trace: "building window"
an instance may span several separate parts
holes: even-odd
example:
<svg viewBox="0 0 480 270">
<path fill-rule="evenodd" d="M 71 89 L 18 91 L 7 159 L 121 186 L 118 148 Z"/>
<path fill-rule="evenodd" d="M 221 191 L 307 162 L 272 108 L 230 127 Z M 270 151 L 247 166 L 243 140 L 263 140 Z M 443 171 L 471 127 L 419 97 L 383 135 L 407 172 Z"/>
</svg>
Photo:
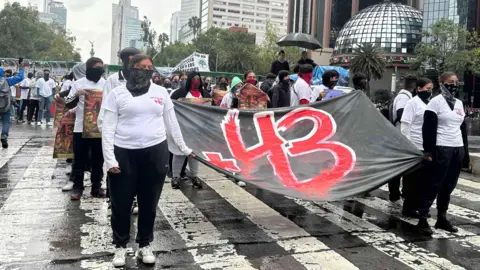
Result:
<svg viewBox="0 0 480 270">
<path fill-rule="evenodd" d="M 240 11 L 238 10 L 233 10 L 229 9 L 228 12 L 231 13 L 240 14 Z"/>
<path fill-rule="evenodd" d="M 245 9 L 249 9 L 253 10 L 255 7 L 251 5 L 243 5 L 244 10 Z"/>
<path fill-rule="evenodd" d="M 243 11 L 243 14 L 246 15 L 254 16 L 254 12 Z"/>
<path fill-rule="evenodd" d="M 281 9 L 272 8 L 271 10 L 274 12 L 282 13 L 285 11 Z"/>
<path fill-rule="evenodd" d="M 258 0 L 257 3 L 262 4 L 270 5 L 269 4 L 271 3 L 268 1 L 262 0 Z"/>
<path fill-rule="evenodd" d="M 222 8 L 214 8 L 214 11 L 217 11 L 226 12 L 226 9 Z"/>
<path fill-rule="evenodd" d="M 219 5 L 227 5 L 227 3 L 222 1 L 215 1 L 214 4 Z"/>
<path fill-rule="evenodd" d="M 283 16 L 272 15 L 271 18 L 276 19 L 278 19 L 283 20 Z"/>
<path fill-rule="evenodd" d="M 285 5 L 283 3 L 273 2 L 271 2 L 272 7 L 273 6 L 282 7 Z"/>
<path fill-rule="evenodd" d="M 262 7 L 258 7 L 257 10 L 262 11 L 269 11 L 269 8 Z"/>
<path fill-rule="evenodd" d="M 266 17 L 264 18 L 268 17 L 268 15 L 263 13 L 257 13 L 257 16 L 262 17 Z"/>
<path fill-rule="evenodd" d="M 240 4 L 236 3 L 228 3 L 229 6 L 240 7 Z"/>
</svg>

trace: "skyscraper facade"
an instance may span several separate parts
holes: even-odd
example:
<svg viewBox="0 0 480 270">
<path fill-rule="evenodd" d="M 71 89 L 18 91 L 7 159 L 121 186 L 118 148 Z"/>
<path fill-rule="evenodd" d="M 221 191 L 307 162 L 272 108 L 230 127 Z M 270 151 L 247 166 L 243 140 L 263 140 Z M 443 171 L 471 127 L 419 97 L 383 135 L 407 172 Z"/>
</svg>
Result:
<svg viewBox="0 0 480 270">
<path fill-rule="evenodd" d="M 201 0 L 181 0 L 180 21 L 180 28 L 187 24 L 188 24 L 189 19 L 193 17 L 200 17 L 200 12 Z"/>
<path fill-rule="evenodd" d="M 171 43 L 175 43 L 179 38 L 179 33 L 181 26 L 180 22 L 180 18 L 181 12 L 179 11 L 172 13 L 170 28 L 170 41 Z"/>
<path fill-rule="evenodd" d="M 288 0 L 268 0 L 246 1 L 232 1 L 202 0 L 201 11 L 200 17 L 202 22 L 201 29 L 204 31 L 211 27 L 228 28 L 234 27 L 247 28 L 249 33 L 255 34 L 257 44 L 262 43 L 265 37 L 267 19 L 278 29 L 278 35 L 286 34 L 287 30 L 287 25 L 286 21 L 288 17 Z"/>
<path fill-rule="evenodd" d="M 49 13 L 57 15 L 56 16 L 56 18 L 55 23 L 62 27 L 62 28 L 66 30 L 67 22 L 67 10 L 63 3 L 62 2 L 54 1 L 50 1 L 48 11 L 49 9 Z"/>
<path fill-rule="evenodd" d="M 137 7 L 131 6 L 131 0 L 119 0 L 119 4 L 112 4 L 112 27 L 111 50 L 111 64 L 115 64 L 119 63 L 118 53 L 121 49 L 130 45 L 130 40 L 138 40 L 142 39 L 143 35 L 143 31 L 141 27 L 142 22 L 139 18 L 139 11 Z"/>
</svg>

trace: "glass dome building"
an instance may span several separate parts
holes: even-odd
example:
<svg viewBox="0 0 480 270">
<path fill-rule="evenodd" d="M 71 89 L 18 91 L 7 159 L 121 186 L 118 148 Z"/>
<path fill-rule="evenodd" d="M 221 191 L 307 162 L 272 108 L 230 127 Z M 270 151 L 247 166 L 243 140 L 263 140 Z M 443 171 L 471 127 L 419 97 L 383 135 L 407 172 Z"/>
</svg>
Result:
<svg viewBox="0 0 480 270">
<path fill-rule="evenodd" d="M 335 45 L 331 60 L 331 64 L 348 66 L 349 61 L 356 48 L 363 43 L 373 43 L 383 49 L 387 63 L 394 65 L 408 65 L 414 52 L 415 46 L 421 41 L 422 31 L 422 13 L 413 7 L 397 3 L 387 2 L 368 7 L 362 10 L 351 18 L 344 26 L 340 32 Z"/>
</svg>

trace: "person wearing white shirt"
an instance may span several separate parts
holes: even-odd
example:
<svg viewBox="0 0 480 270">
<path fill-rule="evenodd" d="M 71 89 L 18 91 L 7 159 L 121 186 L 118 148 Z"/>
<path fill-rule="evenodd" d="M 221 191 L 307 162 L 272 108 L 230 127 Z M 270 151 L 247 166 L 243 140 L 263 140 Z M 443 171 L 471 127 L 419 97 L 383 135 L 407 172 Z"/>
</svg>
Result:
<svg viewBox="0 0 480 270">
<path fill-rule="evenodd" d="M 24 118 L 25 109 L 28 107 L 29 101 L 29 97 L 31 88 L 32 78 L 34 77 L 33 73 L 28 73 L 27 78 L 24 79 L 19 85 L 19 86 L 21 90 L 21 94 L 20 99 L 21 99 L 20 106 L 18 110 L 18 121 L 21 122 L 25 122 L 23 118 Z"/>
<path fill-rule="evenodd" d="M 418 78 L 416 85 L 416 96 L 407 102 L 402 114 L 401 123 L 401 131 L 419 150 L 423 151 L 423 145 L 422 128 L 424 121 L 424 113 L 428 103 L 432 94 L 433 84 L 431 80 L 427 78 Z M 403 176 L 403 187 L 402 191 L 404 199 L 402 214 L 407 217 L 412 218 L 418 218 L 418 202 L 420 186 L 421 181 L 428 177 L 428 172 L 424 166 L 410 173 Z"/>
<path fill-rule="evenodd" d="M 392 120 L 390 119 L 392 122 L 398 129 L 400 132 L 400 121 L 402 117 L 403 111 L 407 102 L 413 97 L 413 93 L 416 87 L 417 78 L 413 76 L 407 76 L 404 80 L 404 88 L 398 93 L 393 102 Z M 389 200 L 394 204 L 400 206 L 402 205 L 400 188 L 401 176 L 398 176 L 389 181 L 388 185 L 389 191 Z"/>
<path fill-rule="evenodd" d="M 422 133 L 424 153 L 424 157 L 429 163 L 429 177 L 424 179 L 419 204 L 419 212 L 420 216 L 418 227 L 424 234 L 430 235 L 433 233 L 427 221 L 428 214 L 431 206 L 436 198 L 437 202 L 437 221 L 434 228 L 445 230 L 454 234 L 459 230 L 451 224 L 447 219 L 447 212 L 450 200 L 450 196 L 457 184 L 460 173 L 462 167 L 468 167 L 470 162 L 468 148 L 468 142 L 465 121 L 465 114 L 463 103 L 454 97 L 458 89 L 458 78 L 453 72 L 448 72 L 441 75 L 440 80 L 441 94 L 433 98 L 428 104 L 425 112 L 424 121 L 422 128 Z"/>
<path fill-rule="evenodd" d="M 41 125 L 42 123 L 44 112 L 45 114 L 47 126 L 54 125 L 50 122 L 51 116 L 50 110 L 53 99 L 53 94 L 56 88 L 56 84 L 54 80 L 50 78 L 50 70 L 44 70 L 43 77 L 37 80 L 36 85 L 37 91 L 37 95 L 40 99 L 39 103 L 39 107 L 38 120 L 37 125 Z"/>
<path fill-rule="evenodd" d="M 71 197 L 72 200 L 80 200 L 82 196 L 84 188 L 84 173 L 86 165 L 89 160 L 89 150 L 91 154 L 90 164 L 92 169 L 91 174 L 91 183 L 92 181 L 91 196 L 101 198 L 105 197 L 105 191 L 101 189 L 101 182 L 103 178 L 103 164 L 102 141 L 98 138 L 82 138 L 84 119 L 85 96 L 89 94 L 89 90 L 102 90 L 106 81 L 102 77 L 105 71 L 103 61 L 95 56 L 86 61 L 86 77 L 78 80 L 72 84 L 69 94 L 65 99 L 66 106 L 71 109 L 75 108 L 76 114 L 73 135 L 73 146 L 75 161 L 73 164 L 74 180 L 73 191 Z"/>
<path fill-rule="evenodd" d="M 184 156 L 193 156 L 191 149 L 186 146 L 175 114 L 173 103 L 166 89 L 151 82 L 154 67 L 151 59 L 144 55 L 135 55 L 130 61 L 130 77 L 126 84 L 113 89 L 106 99 L 103 105 L 105 109 L 102 140 L 104 157 L 110 180 L 110 197 L 112 204 L 112 221 L 113 241 L 116 247 L 113 263 L 115 267 L 125 266 L 126 248 L 130 237 L 131 207 L 135 196 L 138 197 L 139 208 L 137 241 L 139 245 L 137 256 L 144 264 L 155 264 L 155 257 L 150 246 L 154 236 L 153 231 L 157 207 L 168 168 L 168 150 L 171 145 L 169 140 L 167 147 L 167 137 L 172 137 L 171 143 L 175 145 Z"/>
<path fill-rule="evenodd" d="M 293 106 L 305 105 L 311 103 L 313 93 L 311 87 L 311 82 L 313 75 L 313 66 L 306 64 L 299 67 L 299 71 L 298 78 L 292 87 L 291 92 L 290 105 Z"/>
</svg>

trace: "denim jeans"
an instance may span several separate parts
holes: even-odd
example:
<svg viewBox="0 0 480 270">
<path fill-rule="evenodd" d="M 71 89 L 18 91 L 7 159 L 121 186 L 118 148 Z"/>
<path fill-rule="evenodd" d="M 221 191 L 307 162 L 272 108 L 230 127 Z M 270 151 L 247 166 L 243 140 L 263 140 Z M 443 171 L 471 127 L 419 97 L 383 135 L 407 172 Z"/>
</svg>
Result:
<svg viewBox="0 0 480 270">
<path fill-rule="evenodd" d="M 0 115 L 2 123 L 2 130 L 1 135 L 4 136 L 8 136 L 11 120 L 11 112 L 9 109 L 9 111 L 4 113 L 0 113 Z"/>
<path fill-rule="evenodd" d="M 43 119 L 43 114 L 45 110 L 45 114 L 46 122 L 49 123 L 50 121 L 51 116 L 50 112 L 51 106 L 53 100 L 52 96 L 48 97 L 45 97 L 41 96 L 40 98 L 40 102 L 38 116 L 38 120 L 40 123 Z"/>
</svg>

